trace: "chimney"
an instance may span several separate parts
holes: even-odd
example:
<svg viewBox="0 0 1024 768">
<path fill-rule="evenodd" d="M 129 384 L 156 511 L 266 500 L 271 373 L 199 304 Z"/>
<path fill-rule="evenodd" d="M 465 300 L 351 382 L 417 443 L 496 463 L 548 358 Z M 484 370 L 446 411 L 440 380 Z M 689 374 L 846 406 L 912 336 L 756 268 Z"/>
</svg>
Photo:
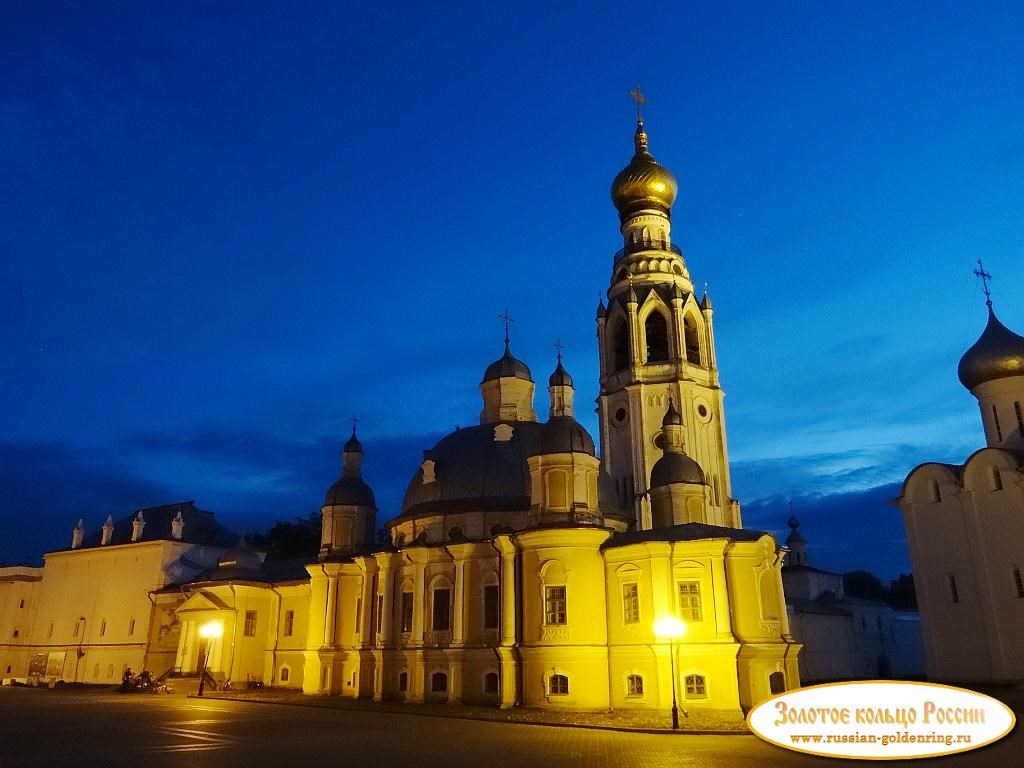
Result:
<svg viewBox="0 0 1024 768">
<path fill-rule="evenodd" d="M 180 509 L 171 523 L 171 535 L 176 540 L 181 540 L 183 531 L 184 523 Z"/>
<path fill-rule="evenodd" d="M 81 518 L 73 530 L 72 542 L 71 546 L 73 550 L 81 547 L 82 542 L 84 535 L 84 522 Z"/>
<path fill-rule="evenodd" d="M 132 534 L 131 541 L 136 542 L 141 538 L 145 524 L 142 511 L 140 508 L 137 515 L 132 521 Z"/>
<path fill-rule="evenodd" d="M 114 524 L 112 520 L 112 516 L 108 514 L 108 518 L 102 527 L 101 545 L 106 545 L 110 543 L 114 528 Z"/>
</svg>

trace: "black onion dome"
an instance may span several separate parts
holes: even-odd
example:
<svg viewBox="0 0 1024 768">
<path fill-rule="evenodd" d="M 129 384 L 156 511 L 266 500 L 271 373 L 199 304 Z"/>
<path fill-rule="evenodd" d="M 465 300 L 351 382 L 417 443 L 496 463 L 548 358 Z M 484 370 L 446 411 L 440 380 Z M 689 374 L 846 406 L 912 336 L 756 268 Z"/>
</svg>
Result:
<svg viewBox="0 0 1024 768">
<path fill-rule="evenodd" d="M 963 386 L 970 390 L 983 383 L 1004 377 L 1024 375 L 1024 338 L 1005 327 L 998 319 L 990 305 L 988 322 L 979 339 L 965 353 L 958 364 L 958 376 Z"/>
<path fill-rule="evenodd" d="M 426 454 L 434 464 L 434 482 L 424 483 L 422 469 L 418 469 L 411 479 L 402 504 L 402 517 L 406 518 L 438 512 L 451 512 L 484 510 L 527 511 L 530 505 L 530 475 L 527 458 L 540 452 L 542 425 L 531 421 L 503 422 L 513 430 L 510 440 L 495 440 L 495 423 L 461 428 L 443 438 Z"/>
<path fill-rule="evenodd" d="M 663 419 L 662 426 L 676 425 L 681 426 L 683 422 L 680 412 L 676 408 L 673 400 L 669 397 L 669 406 Z"/>
<path fill-rule="evenodd" d="M 502 357 L 488 366 L 483 377 L 483 382 L 509 377 L 518 378 L 527 381 L 533 382 L 531 373 L 526 364 L 516 358 L 511 354 L 509 346 L 506 341 L 505 351 Z"/>
<path fill-rule="evenodd" d="M 343 475 L 327 491 L 325 502 L 325 506 L 343 505 L 375 507 L 375 498 L 372 490 L 368 484 L 358 476 Z"/>
<path fill-rule="evenodd" d="M 361 444 L 357 438 L 354 429 L 352 434 L 348 441 L 343 445 L 343 453 L 364 453 Z"/>
<path fill-rule="evenodd" d="M 705 484 L 705 476 L 699 464 L 693 459 L 682 453 L 671 453 L 663 455 L 652 468 L 650 484 L 652 488 L 678 483 L 697 484 Z"/>
<path fill-rule="evenodd" d="M 556 368 L 549 378 L 549 387 L 554 387 L 558 386 L 565 387 L 573 387 L 574 385 L 572 377 L 563 367 L 561 359 L 559 358 Z"/>
<path fill-rule="evenodd" d="M 591 456 L 596 456 L 595 445 L 587 430 L 572 417 L 562 416 L 552 418 L 542 426 L 542 431 L 539 455 L 562 453 L 585 453 Z"/>
</svg>

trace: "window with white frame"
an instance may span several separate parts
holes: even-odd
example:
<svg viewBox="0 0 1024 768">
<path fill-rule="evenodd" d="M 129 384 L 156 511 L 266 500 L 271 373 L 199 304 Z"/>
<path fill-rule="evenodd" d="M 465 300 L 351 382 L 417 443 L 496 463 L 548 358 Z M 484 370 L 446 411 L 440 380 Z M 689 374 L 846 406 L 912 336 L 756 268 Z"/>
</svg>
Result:
<svg viewBox="0 0 1024 768">
<path fill-rule="evenodd" d="M 680 618 L 686 621 L 698 622 L 702 621 L 702 612 L 700 583 L 697 581 L 682 581 L 678 583 L 679 611 Z"/>
<path fill-rule="evenodd" d="M 626 685 L 627 690 L 626 691 L 627 696 L 634 697 L 643 696 L 644 693 L 643 678 L 640 674 L 631 674 L 627 676 Z"/>
<path fill-rule="evenodd" d="M 623 611 L 623 620 L 625 624 L 635 624 L 640 622 L 640 611 L 638 583 L 624 583 L 622 587 Z"/>
<path fill-rule="evenodd" d="M 569 681 L 567 676 L 562 674 L 554 674 L 549 677 L 549 695 L 568 695 L 569 691 Z"/>
<path fill-rule="evenodd" d="M 545 624 L 552 625 L 565 625 L 567 621 L 566 598 L 566 588 L 563 584 L 558 586 L 545 586 Z"/>
<path fill-rule="evenodd" d="M 701 698 L 706 698 L 707 694 L 706 689 L 706 681 L 704 675 L 692 674 L 685 677 L 685 690 L 686 698 L 690 699 Z"/>
</svg>

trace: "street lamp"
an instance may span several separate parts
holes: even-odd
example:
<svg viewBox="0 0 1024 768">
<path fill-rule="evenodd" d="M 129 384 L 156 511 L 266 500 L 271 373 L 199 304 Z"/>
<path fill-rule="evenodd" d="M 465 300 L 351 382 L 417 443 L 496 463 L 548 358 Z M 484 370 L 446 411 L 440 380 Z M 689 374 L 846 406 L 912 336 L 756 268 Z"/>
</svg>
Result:
<svg viewBox="0 0 1024 768">
<path fill-rule="evenodd" d="M 676 653 L 675 648 L 676 640 L 684 635 L 686 631 L 686 624 L 681 620 L 675 617 L 664 617 L 655 622 L 654 629 L 656 636 L 668 638 L 670 643 L 670 666 L 672 697 L 672 730 L 679 730 L 679 722 L 676 689 L 677 685 L 674 661 Z"/>
<path fill-rule="evenodd" d="M 210 621 L 200 627 L 199 634 L 203 640 L 205 645 L 200 672 L 200 683 L 198 693 L 199 698 L 203 696 L 209 656 L 213 640 L 220 637 L 223 632 L 223 626 L 220 622 Z"/>
</svg>

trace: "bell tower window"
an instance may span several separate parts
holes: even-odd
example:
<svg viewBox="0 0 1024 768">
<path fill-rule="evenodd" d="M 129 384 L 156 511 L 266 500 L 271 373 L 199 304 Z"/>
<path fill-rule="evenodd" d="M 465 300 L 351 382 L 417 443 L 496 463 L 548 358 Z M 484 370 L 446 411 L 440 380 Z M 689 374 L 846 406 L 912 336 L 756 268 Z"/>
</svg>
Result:
<svg viewBox="0 0 1024 768">
<path fill-rule="evenodd" d="M 650 363 L 665 362 L 669 360 L 668 331 L 665 318 L 659 311 L 652 311 L 648 316 L 645 322 L 646 352 L 646 361 Z"/>
<path fill-rule="evenodd" d="M 615 371 L 626 369 L 629 365 L 629 338 L 625 322 L 620 317 L 614 321 L 611 332 L 612 366 Z"/>
<path fill-rule="evenodd" d="M 701 365 L 701 356 L 699 336 L 696 324 L 691 316 L 687 316 L 684 320 L 684 329 L 685 351 L 687 362 L 697 365 Z"/>
</svg>

